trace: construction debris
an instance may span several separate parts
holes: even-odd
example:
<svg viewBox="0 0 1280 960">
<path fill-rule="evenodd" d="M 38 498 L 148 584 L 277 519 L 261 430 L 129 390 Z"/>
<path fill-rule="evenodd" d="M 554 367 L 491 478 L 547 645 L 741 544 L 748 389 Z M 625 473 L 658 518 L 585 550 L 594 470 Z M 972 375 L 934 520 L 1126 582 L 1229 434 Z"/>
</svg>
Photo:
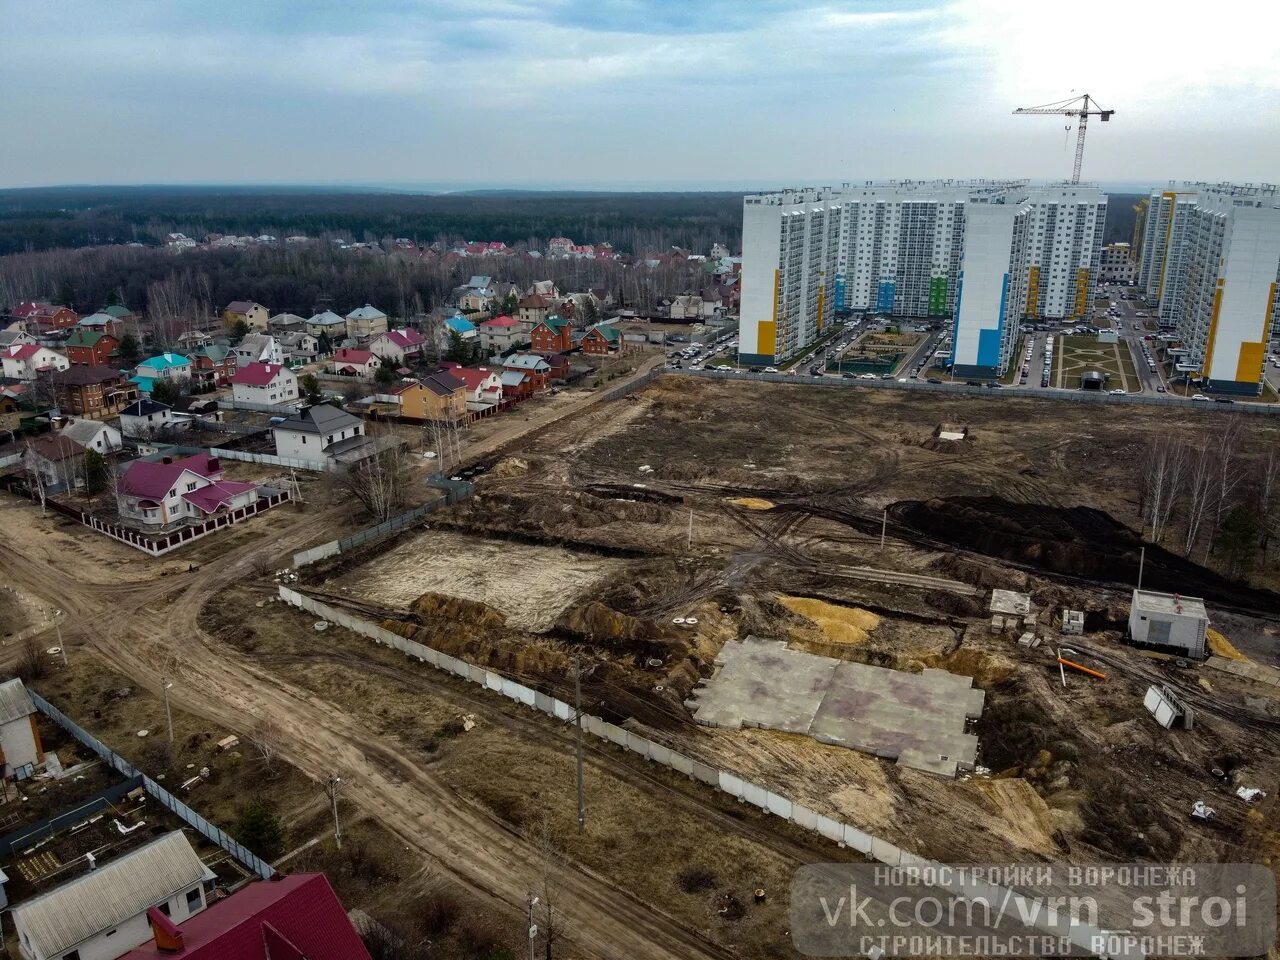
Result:
<svg viewBox="0 0 1280 960">
<path fill-rule="evenodd" d="M 1167 685 L 1157 685 L 1153 684 L 1148 689 L 1144 698 L 1144 705 L 1160 725 L 1168 729 L 1179 726 L 1190 730 L 1193 725 L 1194 714 Z"/>
<path fill-rule="evenodd" d="M 1084 624 L 1085 620 L 1084 611 L 1064 609 L 1062 613 L 1062 620 L 1061 633 L 1068 635 L 1082 635 L 1084 632 Z"/>
<path fill-rule="evenodd" d="M 1216 810 L 1208 806 L 1201 800 L 1197 800 L 1194 804 L 1191 813 L 1192 817 L 1208 821 L 1212 820 L 1216 818 Z"/>
<path fill-rule="evenodd" d="M 1266 792 L 1258 788 L 1241 787 L 1236 790 L 1236 795 L 1247 803 L 1252 803 L 1267 796 Z"/>
</svg>

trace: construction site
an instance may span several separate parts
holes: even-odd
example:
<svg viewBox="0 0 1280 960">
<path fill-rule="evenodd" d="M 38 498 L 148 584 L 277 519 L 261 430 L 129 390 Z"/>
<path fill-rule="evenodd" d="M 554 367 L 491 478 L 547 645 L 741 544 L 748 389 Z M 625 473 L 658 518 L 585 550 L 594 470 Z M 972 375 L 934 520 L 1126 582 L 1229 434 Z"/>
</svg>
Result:
<svg viewBox="0 0 1280 960">
<path fill-rule="evenodd" d="M 237 544 L 209 562 L 209 583 L 182 587 L 137 584 L 144 612 L 175 588 L 172 625 L 133 644 L 98 640 L 93 646 L 114 669 L 136 677 L 165 655 L 181 655 L 184 699 L 195 713 L 227 723 L 275 722 L 288 760 L 316 780 L 340 764 L 353 804 L 430 864 L 431 884 L 452 883 L 519 927 L 523 897 L 552 875 L 563 926 L 557 956 L 604 956 L 622 942 L 638 957 L 788 957 L 786 886 L 800 864 L 861 859 L 862 855 L 608 744 L 587 742 L 580 829 L 573 726 L 537 715 L 280 601 L 282 585 L 332 609 L 546 694 L 682 755 L 749 781 L 915 855 L 951 862 L 1160 860 L 1273 863 L 1280 848 L 1274 817 L 1280 699 L 1275 565 L 1255 570 L 1248 584 L 1145 541 L 1134 465 L 1153 431 L 1203 430 L 1210 414 L 1171 424 L 1167 412 L 1125 407 L 1101 419 L 1090 406 L 664 377 L 629 395 L 544 425 L 473 464 L 474 494 L 401 533 L 290 571 L 287 557 L 326 534 L 279 515 L 271 544 Z M 1206 660 L 1126 644 L 1130 597 L 1140 575 L 1145 590 L 1204 598 L 1212 628 Z M 1261 450 L 1280 441 L 1280 426 L 1260 417 L 1244 442 Z M 95 544 L 82 564 L 87 578 L 115 545 Z M 35 571 L 11 581 L 39 597 Z M 424 885 L 405 883 L 406 912 Z M 132 561 L 114 567 L 128 581 Z"/>
</svg>

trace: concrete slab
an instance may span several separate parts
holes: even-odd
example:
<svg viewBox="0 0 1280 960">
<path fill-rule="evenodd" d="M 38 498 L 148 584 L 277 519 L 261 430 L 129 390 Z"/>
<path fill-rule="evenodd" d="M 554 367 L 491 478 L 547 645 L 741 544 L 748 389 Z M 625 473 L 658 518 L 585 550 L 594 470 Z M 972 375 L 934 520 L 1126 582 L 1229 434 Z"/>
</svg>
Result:
<svg viewBox="0 0 1280 960">
<path fill-rule="evenodd" d="M 901 765 L 954 777 L 957 767 L 971 768 L 976 760 L 977 738 L 965 732 L 966 719 L 980 717 L 985 694 L 972 687 L 972 679 L 932 668 L 916 674 L 822 657 L 788 649 L 784 642 L 748 637 L 746 641 L 726 643 L 717 662 L 719 669 L 705 687 L 697 688 L 689 704 L 699 724 L 735 728 L 754 726 L 805 734 L 824 742 L 895 760 Z"/>
<path fill-rule="evenodd" d="M 995 614 L 1002 614 L 1007 616 L 1024 617 L 1030 613 L 1031 600 L 1030 595 L 1002 589 L 993 589 L 990 605 L 990 611 Z"/>
</svg>

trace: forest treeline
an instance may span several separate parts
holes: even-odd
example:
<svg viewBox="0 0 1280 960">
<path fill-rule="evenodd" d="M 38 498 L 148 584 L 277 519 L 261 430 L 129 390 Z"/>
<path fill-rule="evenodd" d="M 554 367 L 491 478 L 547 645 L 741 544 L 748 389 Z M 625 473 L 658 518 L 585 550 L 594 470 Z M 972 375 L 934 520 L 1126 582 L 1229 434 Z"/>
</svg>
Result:
<svg viewBox="0 0 1280 960">
<path fill-rule="evenodd" d="M 675 246 L 705 254 L 716 241 L 736 250 L 740 246 L 742 193 L 489 193 L 430 195 L 393 193 L 179 187 L 67 187 L 0 191 L 0 255 L 25 251 L 134 242 L 158 245 L 167 233 L 179 232 L 198 239 L 208 234 L 333 236 L 361 242 L 378 242 L 388 237 L 406 237 L 422 245 L 437 241 L 497 241 L 541 250 L 551 237 L 567 236 L 579 243 L 611 242 L 622 253 L 660 251 Z"/>
<path fill-rule="evenodd" d="M 62 187 L 0 190 L 0 255 L 53 248 L 136 242 L 157 245 L 167 233 L 179 232 L 198 239 L 208 234 L 333 236 L 360 242 L 378 242 L 389 237 L 406 237 L 418 243 L 491 240 L 540 250 L 552 236 L 567 236 L 580 243 L 611 242 L 619 252 L 635 254 L 677 247 L 704 254 L 716 241 L 738 251 L 741 239 L 742 193 L 726 192 L 652 193 L 546 193 L 500 192 L 433 195 L 305 189 L 165 187 Z M 1106 242 L 1131 239 L 1137 195 L 1113 194 L 1109 199 Z"/>
<path fill-rule="evenodd" d="M 160 247 L 109 246 L 41 251 L 0 257 L 0 316 L 25 299 L 46 299 L 65 304 L 83 314 L 120 302 L 139 314 L 155 314 L 157 309 L 168 318 L 205 322 L 232 300 L 252 300 L 266 305 L 273 313 L 290 312 L 305 316 L 329 307 L 344 314 L 368 302 L 400 318 L 450 303 L 452 291 L 478 273 L 527 288 L 536 280 L 551 279 L 567 293 L 601 287 L 623 304 L 645 311 L 656 309 L 664 298 L 699 290 L 713 282 L 701 263 L 674 258 L 654 267 L 610 261 L 534 258 L 523 256 L 424 259 L 413 253 L 377 254 L 312 244 L 294 247 L 198 248 L 179 253 Z"/>
</svg>

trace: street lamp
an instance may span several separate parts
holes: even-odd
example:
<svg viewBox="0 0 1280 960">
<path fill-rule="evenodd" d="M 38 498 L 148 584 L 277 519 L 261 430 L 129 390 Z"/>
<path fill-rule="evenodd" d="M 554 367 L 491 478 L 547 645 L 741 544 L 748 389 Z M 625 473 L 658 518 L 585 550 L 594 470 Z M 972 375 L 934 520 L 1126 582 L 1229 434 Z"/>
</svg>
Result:
<svg viewBox="0 0 1280 960">
<path fill-rule="evenodd" d="M 60 630 L 60 618 L 64 612 L 60 608 L 55 610 L 53 615 L 56 633 L 58 640 L 58 645 L 64 667 L 68 664 L 66 648 Z"/>
</svg>

